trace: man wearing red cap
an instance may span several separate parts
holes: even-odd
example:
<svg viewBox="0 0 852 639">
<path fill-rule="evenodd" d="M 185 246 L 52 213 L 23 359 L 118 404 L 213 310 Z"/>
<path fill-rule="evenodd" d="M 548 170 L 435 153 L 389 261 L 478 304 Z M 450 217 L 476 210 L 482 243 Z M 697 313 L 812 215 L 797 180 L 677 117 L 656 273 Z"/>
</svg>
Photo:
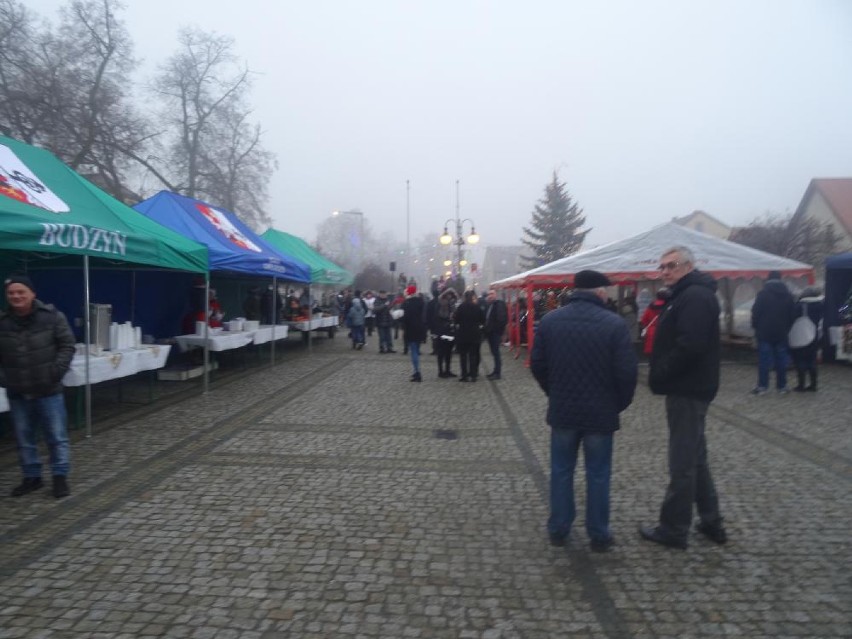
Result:
<svg viewBox="0 0 852 639">
<path fill-rule="evenodd" d="M 70 448 L 67 430 L 67 417 L 61 380 L 69 368 L 74 354 L 75 342 L 73 334 L 64 315 L 52 306 L 37 300 L 32 281 L 25 275 L 10 275 L 4 283 L 8 308 L 0 313 L 0 386 L 6 389 L 16 436 L 19 458 L 23 476 L 23 482 L 12 490 L 12 497 L 22 496 L 43 486 L 42 467 L 37 444 L 37 432 L 41 427 L 50 452 L 50 460 L 53 478 L 53 494 L 57 499 L 70 495 L 67 477 L 70 466 Z"/>
</svg>

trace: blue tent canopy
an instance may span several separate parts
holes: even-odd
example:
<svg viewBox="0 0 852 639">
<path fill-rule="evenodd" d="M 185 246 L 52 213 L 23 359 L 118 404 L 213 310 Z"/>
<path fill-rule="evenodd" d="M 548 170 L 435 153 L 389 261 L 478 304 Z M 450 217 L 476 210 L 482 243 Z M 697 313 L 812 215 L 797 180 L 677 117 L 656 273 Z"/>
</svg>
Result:
<svg viewBox="0 0 852 639">
<path fill-rule="evenodd" d="M 310 267 L 301 261 L 281 254 L 254 233 L 231 212 L 194 199 L 167 191 L 161 191 L 155 195 L 137 204 L 133 208 L 143 215 L 176 232 L 208 247 L 209 255 L 209 266 L 211 271 L 222 271 L 277 278 L 288 281 L 304 283 L 310 282 Z"/>
</svg>

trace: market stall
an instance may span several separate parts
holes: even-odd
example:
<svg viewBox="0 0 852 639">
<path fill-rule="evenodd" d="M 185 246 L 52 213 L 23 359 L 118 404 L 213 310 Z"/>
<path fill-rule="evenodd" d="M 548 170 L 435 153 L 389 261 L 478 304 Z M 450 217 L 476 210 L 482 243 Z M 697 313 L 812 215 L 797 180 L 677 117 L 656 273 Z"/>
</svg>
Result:
<svg viewBox="0 0 852 639">
<path fill-rule="evenodd" d="M 824 358 L 830 360 L 852 361 L 852 251 L 829 257 L 826 262 L 824 316 L 825 336 L 828 342 L 823 345 Z"/>
<path fill-rule="evenodd" d="M 139 215 L 77 174 L 49 152 L 0 135 L 0 214 L 3 222 L 0 226 L 0 259 L 5 272 L 27 272 L 38 288 L 53 280 L 58 273 L 70 274 L 78 290 L 74 304 L 80 311 L 85 343 L 95 344 L 91 314 L 90 277 L 92 268 L 128 271 L 134 268 L 159 269 L 203 274 L 207 272 L 207 249 Z M 76 372 L 86 391 L 86 416 L 87 434 L 91 434 L 91 387 L 97 369 L 93 349 L 87 349 L 82 357 L 84 372 Z M 143 347 L 137 340 L 129 349 Z M 104 340 L 103 346 L 115 347 Z M 70 317 L 69 308 L 62 308 Z"/>
<path fill-rule="evenodd" d="M 719 294 L 723 315 L 720 319 L 727 335 L 734 333 L 735 310 L 738 288 L 750 289 L 758 287 L 751 280 L 764 280 L 770 271 L 777 270 L 789 281 L 803 285 L 814 281 L 814 269 L 809 265 L 698 232 L 670 221 L 635 236 L 588 250 L 496 282 L 491 285 L 507 295 L 511 304 L 509 333 L 513 338 L 513 346 L 519 346 L 522 338 L 518 323 L 525 311 L 531 312 L 535 290 L 560 288 L 573 285 L 574 274 L 582 270 L 591 269 L 604 273 L 618 288 L 619 299 L 625 294 L 625 289 L 638 301 L 642 296 L 650 301 L 660 285 L 658 267 L 658 259 L 663 252 L 674 246 L 685 246 L 691 249 L 696 257 L 696 267 L 719 280 Z M 524 341 L 532 347 L 534 336 L 534 321 L 527 321 L 524 326 Z"/>
<path fill-rule="evenodd" d="M 332 293 L 342 287 L 350 286 L 354 281 L 354 275 L 349 271 L 335 264 L 311 248 L 304 240 L 288 233 L 274 229 L 269 229 L 260 236 L 272 246 L 284 254 L 293 256 L 305 262 L 311 268 L 311 285 L 312 289 L 323 286 L 335 289 Z M 325 331 L 329 337 L 333 337 L 338 327 L 338 318 L 327 316 L 317 318 L 313 316 L 313 308 L 310 307 L 305 320 L 287 322 L 291 329 L 301 331 L 306 339 L 314 331 Z"/>
<path fill-rule="evenodd" d="M 161 191 L 155 195 L 135 205 L 134 209 L 143 215 L 182 235 L 208 247 L 210 272 L 216 274 L 254 276 L 271 280 L 272 299 L 277 300 L 278 282 L 310 283 L 310 268 L 302 261 L 280 253 L 253 232 L 232 212 L 205 202 L 166 191 Z M 202 342 L 204 349 L 204 372 L 206 385 L 210 347 L 216 344 L 206 335 Z M 275 340 L 271 339 L 271 362 L 275 359 Z M 204 298 L 209 298 L 209 287 Z M 209 314 L 205 308 L 205 318 Z"/>
</svg>

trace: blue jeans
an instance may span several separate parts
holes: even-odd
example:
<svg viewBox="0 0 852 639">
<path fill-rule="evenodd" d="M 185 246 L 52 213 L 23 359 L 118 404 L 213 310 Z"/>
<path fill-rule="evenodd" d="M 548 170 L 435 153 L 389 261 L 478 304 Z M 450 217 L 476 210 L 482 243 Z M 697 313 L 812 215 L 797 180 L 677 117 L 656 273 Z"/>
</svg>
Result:
<svg viewBox="0 0 852 639">
<path fill-rule="evenodd" d="M 420 373 L 420 342 L 414 341 L 408 342 L 408 347 L 413 368 L 415 373 Z"/>
<path fill-rule="evenodd" d="M 758 348 L 759 359 L 758 382 L 758 386 L 762 388 L 769 388 L 769 370 L 774 367 L 776 374 L 776 388 L 783 389 L 787 387 L 787 382 L 786 378 L 788 361 L 788 353 L 786 344 L 782 342 L 776 342 L 758 341 Z"/>
<path fill-rule="evenodd" d="M 353 345 L 361 344 L 365 344 L 365 328 L 364 324 L 359 326 L 351 326 L 350 328 L 352 339 Z"/>
<path fill-rule="evenodd" d="M 393 348 L 393 343 L 391 335 L 391 326 L 378 326 L 379 348 L 380 351 L 391 351 Z"/>
<path fill-rule="evenodd" d="M 24 477 L 42 477 L 42 465 L 38 450 L 38 434 L 39 428 L 43 432 L 49 449 L 52 474 L 67 476 L 70 466 L 70 446 L 67 431 L 67 416 L 63 393 L 36 399 L 9 399 L 11 416 L 15 431 L 20 466 Z"/>
<path fill-rule="evenodd" d="M 568 536 L 576 514 L 574 492 L 574 474 L 579 448 L 582 443 L 585 462 L 587 490 L 586 495 L 586 531 L 591 540 L 603 542 L 612 538 L 609 523 L 610 506 L 609 502 L 611 467 L 613 447 L 613 432 L 605 433 L 551 428 L 551 466 L 550 515 L 547 526 L 550 534 L 560 536 Z"/>
</svg>

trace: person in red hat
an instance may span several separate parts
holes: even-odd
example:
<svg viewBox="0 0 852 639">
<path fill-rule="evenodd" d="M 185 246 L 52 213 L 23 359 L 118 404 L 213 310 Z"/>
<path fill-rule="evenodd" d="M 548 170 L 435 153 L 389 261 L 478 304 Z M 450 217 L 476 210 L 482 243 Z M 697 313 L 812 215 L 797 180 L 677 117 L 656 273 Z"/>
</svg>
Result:
<svg viewBox="0 0 852 639">
<path fill-rule="evenodd" d="M 410 283 L 405 290 L 406 299 L 402 305 L 403 315 L 401 319 L 403 328 L 403 335 L 405 344 L 410 355 L 413 368 L 413 373 L 409 381 L 416 382 L 422 382 L 422 376 L 420 370 L 420 344 L 426 342 L 427 330 L 425 315 L 425 304 L 423 298 L 418 294 L 416 285 Z"/>
<path fill-rule="evenodd" d="M 75 351 L 75 338 L 63 313 L 37 299 L 32 281 L 25 275 L 11 275 L 3 282 L 8 308 L 0 313 L 0 386 L 6 389 L 16 437 L 19 460 L 23 477 L 22 483 L 12 490 L 12 497 L 19 497 L 41 488 L 43 484 L 42 465 L 38 449 L 38 430 L 43 432 L 49 449 L 53 483 L 53 494 L 57 499 L 70 495 L 67 477 L 70 467 L 70 446 L 67 430 L 67 416 L 61 380 L 70 367 Z"/>
</svg>

